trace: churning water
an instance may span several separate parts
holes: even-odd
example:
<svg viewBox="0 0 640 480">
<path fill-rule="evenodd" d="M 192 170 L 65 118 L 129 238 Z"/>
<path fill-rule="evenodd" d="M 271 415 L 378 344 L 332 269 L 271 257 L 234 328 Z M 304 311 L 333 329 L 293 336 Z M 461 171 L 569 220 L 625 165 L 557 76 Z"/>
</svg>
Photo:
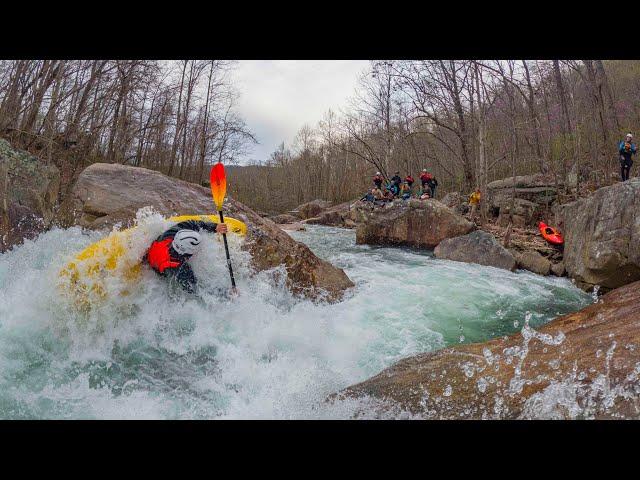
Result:
<svg viewBox="0 0 640 480">
<path fill-rule="evenodd" d="M 475 342 L 520 330 L 529 311 L 531 327 L 589 304 L 593 299 L 573 286 L 569 280 L 434 259 L 430 254 L 413 250 L 356 246 L 353 231 L 310 225 L 307 231 L 291 233 L 320 256 L 345 270 L 356 286 L 340 304 L 317 304 L 293 297 L 282 284 L 282 272 L 250 273 L 248 254 L 240 250 L 240 238 L 229 239 L 240 295 L 233 299 L 224 294 L 229 282 L 221 241 L 207 234 L 202 248 L 191 261 L 200 282 L 200 293 L 191 296 L 181 293 L 145 267 L 140 280 L 127 287 L 130 295 L 119 295 L 123 281 L 115 277 L 106 281 L 107 297 L 88 312 L 79 313 L 68 289 L 61 288 L 58 271 L 80 250 L 105 234 L 82 232 L 79 228 L 55 229 L 0 256 L 0 418 L 348 418 L 367 409 L 366 400 L 323 401 L 329 394 L 364 380 L 406 356 L 462 342 Z M 151 240 L 168 226 L 160 216 L 141 212 L 129 255 L 141 256 Z"/>
</svg>

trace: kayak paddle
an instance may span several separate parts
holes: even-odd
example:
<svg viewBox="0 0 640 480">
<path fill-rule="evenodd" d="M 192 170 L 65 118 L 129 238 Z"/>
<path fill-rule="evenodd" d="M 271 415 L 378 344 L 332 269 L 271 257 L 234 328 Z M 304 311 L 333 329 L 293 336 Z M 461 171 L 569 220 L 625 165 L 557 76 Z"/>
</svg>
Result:
<svg viewBox="0 0 640 480">
<path fill-rule="evenodd" d="M 224 218 L 222 210 L 224 198 L 226 194 L 226 177 L 223 163 L 219 162 L 212 167 L 210 173 L 210 182 L 213 199 L 219 214 L 220 222 L 224 224 Z M 225 249 L 227 262 L 233 291 L 236 292 L 236 286 L 231 261 L 228 246 L 226 234 L 223 234 L 224 245 Z"/>
</svg>

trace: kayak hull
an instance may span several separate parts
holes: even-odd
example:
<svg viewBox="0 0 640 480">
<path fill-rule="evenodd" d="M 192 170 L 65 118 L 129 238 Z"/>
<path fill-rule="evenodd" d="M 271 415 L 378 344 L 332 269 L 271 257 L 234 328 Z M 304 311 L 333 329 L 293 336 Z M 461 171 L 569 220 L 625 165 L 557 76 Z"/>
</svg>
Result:
<svg viewBox="0 0 640 480">
<path fill-rule="evenodd" d="M 131 237 L 137 227 L 113 232 L 106 237 L 90 245 L 80 252 L 59 271 L 60 289 L 75 296 L 77 307 L 88 307 L 97 300 L 107 297 L 106 278 L 116 276 L 122 279 L 118 293 L 122 295 L 129 295 L 132 286 L 141 274 L 141 261 L 143 255 L 137 256 L 132 255 L 129 248 Z M 219 223 L 219 215 L 182 215 L 168 218 L 174 223 L 190 220 L 198 220 Z M 230 233 L 242 236 L 247 234 L 247 226 L 242 222 L 232 218 L 225 218 L 225 223 L 228 227 Z"/>
<path fill-rule="evenodd" d="M 539 229 L 542 236 L 547 242 L 553 245 L 560 246 L 564 244 L 564 239 L 560 232 L 556 229 L 547 225 L 543 222 L 539 222 Z"/>
</svg>

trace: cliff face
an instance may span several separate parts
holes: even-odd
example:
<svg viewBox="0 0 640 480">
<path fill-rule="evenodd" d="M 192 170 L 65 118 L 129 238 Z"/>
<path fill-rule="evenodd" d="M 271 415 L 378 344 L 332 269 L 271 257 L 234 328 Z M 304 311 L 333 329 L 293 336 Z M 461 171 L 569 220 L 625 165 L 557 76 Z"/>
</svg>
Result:
<svg viewBox="0 0 640 480">
<path fill-rule="evenodd" d="M 69 196 L 61 206 L 58 219 L 63 226 L 77 225 L 92 229 L 110 228 L 117 223 L 131 224 L 140 208 L 150 206 L 163 215 L 213 213 L 215 209 L 210 190 L 201 186 L 172 178 L 148 169 L 112 164 L 97 163 L 86 168 L 80 175 Z M 263 218 L 245 205 L 228 198 L 225 202 L 225 214 L 243 221 L 249 226 L 245 248 L 252 254 L 253 264 L 258 271 L 284 265 L 287 273 L 287 285 L 295 293 L 314 299 L 325 298 L 331 301 L 338 301 L 347 289 L 354 286 L 344 271 L 317 257 L 303 244 L 295 241 L 270 220 Z"/>
<path fill-rule="evenodd" d="M 565 239 L 564 254 L 564 264 L 568 275 L 576 280 L 586 290 L 598 285 L 607 290 L 622 286 L 640 279 L 640 178 L 636 178 L 599 189 L 589 197 L 557 207 L 556 210 Z"/>
<path fill-rule="evenodd" d="M 337 396 L 356 397 L 368 396 L 380 400 L 391 408 L 401 408 L 426 417 L 451 419 L 514 418 L 640 418 L 640 281 L 608 293 L 597 303 L 575 313 L 559 317 L 536 331 L 526 326 L 519 334 L 482 343 L 454 347 L 414 356 L 401 361 L 368 380 L 343 390 Z"/>
<path fill-rule="evenodd" d="M 356 232 L 356 243 L 361 244 L 386 245 L 403 245 L 426 248 L 435 248 L 442 240 L 467 234 L 475 228 L 473 224 L 443 204 L 435 200 L 422 200 L 412 199 L 407 201 L 397 200 L 382 207 L 373 207 L 369 205 L 359 206 L 356 211 L 359 217 L 359 221 Z"/>
</svg>

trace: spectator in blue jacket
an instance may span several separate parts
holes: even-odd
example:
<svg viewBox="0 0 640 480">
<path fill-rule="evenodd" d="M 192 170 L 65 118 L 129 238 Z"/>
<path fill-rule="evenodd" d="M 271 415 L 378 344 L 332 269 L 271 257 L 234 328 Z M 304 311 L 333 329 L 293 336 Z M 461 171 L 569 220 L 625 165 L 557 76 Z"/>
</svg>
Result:
<svg viewBox="0 0 640 480">
<path fill-rule="evenodd" d="M 633 137 L 631 133 L 628 133 L 623 141 L 619 142 L 619 149 L 621 168 L 621 181 L 625 181 L 629 179 L 630 169 L 633 163 L 632 156 L 636 154 L 636 144 L 632 142 Z"/>
</svg>

